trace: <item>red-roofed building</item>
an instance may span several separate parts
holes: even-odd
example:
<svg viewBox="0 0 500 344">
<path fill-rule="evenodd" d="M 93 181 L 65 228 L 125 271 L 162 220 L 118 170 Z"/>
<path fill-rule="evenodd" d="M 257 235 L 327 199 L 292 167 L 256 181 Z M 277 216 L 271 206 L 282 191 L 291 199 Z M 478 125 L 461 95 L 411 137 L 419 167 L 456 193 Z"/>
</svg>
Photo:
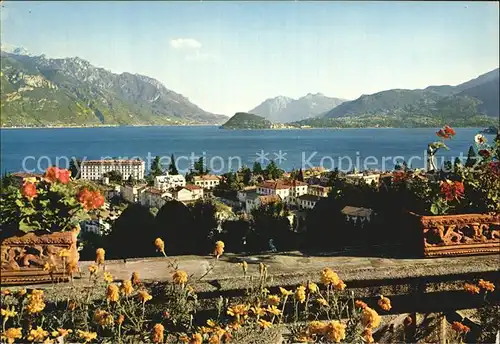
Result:
<svg viewBox="0 0 500 344">
<path fill-rule="evenodd" d="M 215 175 L 204 175 L 200 176 L 194 176 L 193 179 L 194 184 L 201 187 L 205 189 L 212 189 L 220 183 L 220 177 Z"/>
</svg>

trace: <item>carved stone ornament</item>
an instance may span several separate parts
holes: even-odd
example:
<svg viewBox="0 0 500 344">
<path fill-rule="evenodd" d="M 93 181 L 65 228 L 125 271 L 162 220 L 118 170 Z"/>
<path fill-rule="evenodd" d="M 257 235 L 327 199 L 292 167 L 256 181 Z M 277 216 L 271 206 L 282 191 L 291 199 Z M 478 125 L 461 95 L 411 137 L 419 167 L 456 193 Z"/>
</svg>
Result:
<svg viewBox="0 0 500 344">
<path fill-rule="evenodd" d="M 417 221 L 421 235 L 423 247 L 423 253 L 425 257 L 470 255 L 493 253 L 500 254 L 500 214 L 467 214 L 435 216 L 422 216 L 412 213 L 411 214 Z"/>
<path fill-rule="evenodd" d="M 78 230 L 75 231 L 59 232 L 48 234 L 38 234 L 33 232 L 26 234 L 22 234 L 6 238 L 1 243 L 1 285 L 9 285 L 32 284 L 50 282 L 61 282 L 68 281 L 78 270 L 78 266 L 79 254 L 77 248 L 77 240 Z"/>
</svg>

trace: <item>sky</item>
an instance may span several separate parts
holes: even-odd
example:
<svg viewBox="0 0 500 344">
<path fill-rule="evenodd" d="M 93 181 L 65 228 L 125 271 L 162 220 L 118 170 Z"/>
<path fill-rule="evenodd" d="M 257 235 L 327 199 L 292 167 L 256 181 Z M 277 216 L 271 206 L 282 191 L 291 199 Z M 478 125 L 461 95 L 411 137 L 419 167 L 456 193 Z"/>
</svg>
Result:
<svg viewBox="0 0 500 344">
<path fill-rule="evenodd" d="M 206 111 L 230 116 L 239 111 L 248 111 L 266 99 L 280 95 L 298 98 L 309 93 L 322 93 L 328 96 L 350 99 L 392 88 L 424 88 L 430 85 L 458 84 L 499 67 L 499 2 L 405 2 L 279 1 L 271 2 L 257 1 L 239 2 L 225 1 L 181 2 L 115 1 L 82 1 L 36 2 L 7 0 L 2 2 L 1 23 L 1 45 L 20 46 L 35 54 L 44 54 L 48 57 L 81 57 L 94 65 L 117 73 L 126 72 L 143 74 L 158 79 L 168 88 L 182 94 Z"/>
</svg>

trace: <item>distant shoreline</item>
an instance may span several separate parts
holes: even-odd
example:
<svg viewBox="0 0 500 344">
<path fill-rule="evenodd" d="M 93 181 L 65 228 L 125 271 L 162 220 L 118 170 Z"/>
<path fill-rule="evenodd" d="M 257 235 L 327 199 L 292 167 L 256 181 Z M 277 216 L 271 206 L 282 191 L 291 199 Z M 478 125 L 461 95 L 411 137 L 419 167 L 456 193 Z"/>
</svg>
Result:
<svg viewBox="0 0 500 344">
<path fill-rule="evenodd" d="M 55 129 L 76 128 L 97 128 L 120 127 L 156 127 L 154 126 L 163 127 L 178 127 L 201 126 L 217 126 L 217 124 L 186 124 L 164 125 L 156 124 L 124 125 L 115 125 L 109 124 L 111 125 L 96 125 L 80 126 L 76 125 L 46 126 L 26 126 L 24 127 L 20 126 L 0 127 L 0 129 L 10 129 L 8 130 L 15 129 Z"/>
</svg>

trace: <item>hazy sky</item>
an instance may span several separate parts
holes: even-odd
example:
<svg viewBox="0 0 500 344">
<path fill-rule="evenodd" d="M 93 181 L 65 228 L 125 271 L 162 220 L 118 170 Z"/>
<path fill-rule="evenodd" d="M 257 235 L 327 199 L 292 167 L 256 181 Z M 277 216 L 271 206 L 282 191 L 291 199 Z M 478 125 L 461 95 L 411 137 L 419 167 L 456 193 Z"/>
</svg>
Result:
<svg viewBox="0 0 500 344">
<path fill-rule="evenodd" d="M 461 83 L 499 66 L 499 3 L 435 2 L 193 2 L 148 2 L 144 1 L 118 2 L 52 2 L 4 1 L 2 11 L 2 44 L 21 46 L 36 54 L 45 54 L 49 57 L 80 57 L 116 73 L 127 72 L 144 74 L 159 79 L 166 87 L 182 94 L 207 111 L 231 115 L 235 112 L 249 110 L 267 98 L 282 95 L 293 97 L 319 92 L 329 96 L 352 99 L 389 88 L 423 88 L 429 85 Z"/>
</svg>

